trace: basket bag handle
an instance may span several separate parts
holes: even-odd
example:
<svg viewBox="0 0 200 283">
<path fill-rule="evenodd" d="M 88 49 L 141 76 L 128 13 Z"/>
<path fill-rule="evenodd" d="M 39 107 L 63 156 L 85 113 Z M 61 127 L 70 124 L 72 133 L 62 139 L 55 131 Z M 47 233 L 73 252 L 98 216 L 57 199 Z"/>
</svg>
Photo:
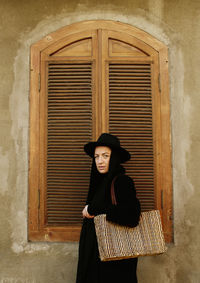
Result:
<svg viewBox="0 0 200 283">
<path fill-rule="evenodd" d="M 116 196 L 115 197 L 114 183 L 117 177 L 118 176 L 115 176 L 112 181 L 111 186 L 111 197 L 112 203 L 113 205 L 117 205 Z"/>
</svg>

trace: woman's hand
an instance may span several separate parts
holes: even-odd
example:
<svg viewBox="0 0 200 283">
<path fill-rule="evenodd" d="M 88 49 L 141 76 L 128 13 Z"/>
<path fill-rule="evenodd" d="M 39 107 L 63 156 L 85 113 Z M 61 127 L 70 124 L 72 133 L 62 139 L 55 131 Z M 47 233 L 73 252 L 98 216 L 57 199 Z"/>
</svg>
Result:
<svg viewBox="0 0 200 283">
<path fill-rule="evenodd" d="M 87 209 L 88 207 L 88 205 L 86 205 L 83 210 L 82 213 L 84 219 L 85 217 L 90 219 L 95 217 L 89 214 Z"/>
</svg>

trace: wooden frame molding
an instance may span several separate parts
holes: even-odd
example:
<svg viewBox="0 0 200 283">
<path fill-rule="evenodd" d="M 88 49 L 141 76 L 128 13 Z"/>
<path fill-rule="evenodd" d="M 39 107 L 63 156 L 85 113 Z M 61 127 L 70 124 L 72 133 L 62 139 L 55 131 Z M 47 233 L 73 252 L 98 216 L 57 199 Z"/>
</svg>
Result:
<svg viewBox="0 0 200 283">
<path fill-rule="evenodd" d="M 141 66 L 148 65 L 151 73 L 152 111 L 152 122 L 154 158 L 154 178 L 155 208 L 160 210 L 166 242 L 173 242 L 172 177 L 171 142 L 170 116 L 168 61 L 168 49 L 164 44 L 149 34 L 128 24 L 112 21 L 96 20 L 98 21 L 84 21 L 64 27 L 50 34 L 31 46 L 30 81 L 30 147 L 29 170 L 29 210 L 28 237 L 30 241 L 77 241 L 79 237 L 81 224 L 71 224 L 66 225 L 48 222 L 47 199 L 47 180 L 48 154 L 47 150 L 49 133 L 47 129 L 48 115 L 61 115 L 47 110 L 50 96 L 51 83 L 49 77 L 50 64 L 58 64 L 58 71 L 54 67 L 53 72 L 61 72 L 61 67 L 68 73 L 68 66 L 75 65 L 91 64 L 91 78 L 88 77 L 88 88 L 91 84 L 91 90 L 86 93 L 84 103 L 77 106 L 80 113 L 84 113 L 85 109 L 90 109 L 91 113 L 86 119 L 90 128 L 90 138 L 94 140 L 103 132 L 109 132 L 112 128 L 109 123 L 111 103 L 109 99 L 110 91 L 109 68 L 110 64 L 129 66 Z M 60 91 L 66 87 L 61 74 L 60 79 L 52 81 L 55 90 L 61 93 L 66 101 L 66 97 Z M 56 113 L 70 113 L 66 102 L 63 107 L 59 99 L 55 105 Z M 79 181 L 83 178 L 84 188 L 86 188 L 89 180 L 83 171 Z M 86 77 L 82 72 L 80 76 L 77 70 L 77 80 L 81 83 Z M 139 81 L 140 87 L 145 84 L 143 77 Z M 73 86 L 76 91 L 76 100 L 80 97 L 77 88 Z M 84 136 L 86 132 L 84 124 L 81 128 Z M 59 213 L 64 213 L 61 217 L 68 217 L 60 208 Z M 89 166 L 88 160 L 80 161 Z M 63 129 L 61 124 L 58 129 L 62 128 L 63 133 L 69 130 Z M 55 211 L 57 204 L 51 208 Z M 80 193 L 85 196 L 86 190 Z M 70 103 L 73 107 L 73 98 Z M 80 121 L 81 116 L 77 116 Z M 76 142 L 72 141 L 72 145 Z"/>
</svg>

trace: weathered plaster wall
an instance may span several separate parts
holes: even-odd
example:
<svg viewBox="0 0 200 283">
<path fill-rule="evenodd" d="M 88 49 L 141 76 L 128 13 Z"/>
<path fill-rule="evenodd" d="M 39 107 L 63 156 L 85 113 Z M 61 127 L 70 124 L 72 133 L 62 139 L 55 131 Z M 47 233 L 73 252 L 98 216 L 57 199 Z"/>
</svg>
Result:
<svg viewBox="0 0 200 283">
<path fill-rule="evenodd" d="M 59 0 L 27 1 L 1 0 L 0 5 L 0 42 L 0 75 L 1 79 L 0 90 L 0 194 L 1 201 L 0 210 L 0 282 L 25 283 L 60 283 L 64 282 L 73 283 L 75 277 L 77 258 L 77 243 L 59 243 L 27 243 L 27 204 L 28 182 L 28 154 L 29 104 L 29 46 L 43 37 L 61 27 L 81 20 L 98 19 L 105 19 L 116 20 L 133 25 L 148 32 L 168 45 L 170 58 L 170 80 L 173 165 L 174 211 L 174 229 L 175 243 L 169 246 L 168 252 L 163 256 L 140 258 L 138 272 L 139 282 L 148 283 L 172 282 L 183 283 L 200 283 L 200 245 L 199 238 L 200 232 L 199 217 L 200 195 L 199 185 L 200 147 L 200 100 L 199 96 L 200 82 L 198 78 L 200 74 L 199 66 L 200 62 L 198 46 L 200 46 L 200 1 L 191 0 L 123 0 L 104 0 L 100 1 L 92 0 Z"/>
</svg>

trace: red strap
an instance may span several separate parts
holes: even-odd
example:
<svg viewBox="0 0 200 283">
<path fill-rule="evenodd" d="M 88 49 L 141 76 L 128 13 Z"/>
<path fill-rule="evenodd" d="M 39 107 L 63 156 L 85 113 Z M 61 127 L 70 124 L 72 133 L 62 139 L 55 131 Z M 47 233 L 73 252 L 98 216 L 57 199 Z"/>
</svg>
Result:
<svg viewBox="0 0 200 283">
<path fill-rule="evenodd" d="M 118 176 L 115 176 L 112 181 L 111 186 L 111 197 L 112 203 L 113 205 L 117 205 L 116 196 L 115 197 L 114 183 L 117 177 Z"/>
</svg>

